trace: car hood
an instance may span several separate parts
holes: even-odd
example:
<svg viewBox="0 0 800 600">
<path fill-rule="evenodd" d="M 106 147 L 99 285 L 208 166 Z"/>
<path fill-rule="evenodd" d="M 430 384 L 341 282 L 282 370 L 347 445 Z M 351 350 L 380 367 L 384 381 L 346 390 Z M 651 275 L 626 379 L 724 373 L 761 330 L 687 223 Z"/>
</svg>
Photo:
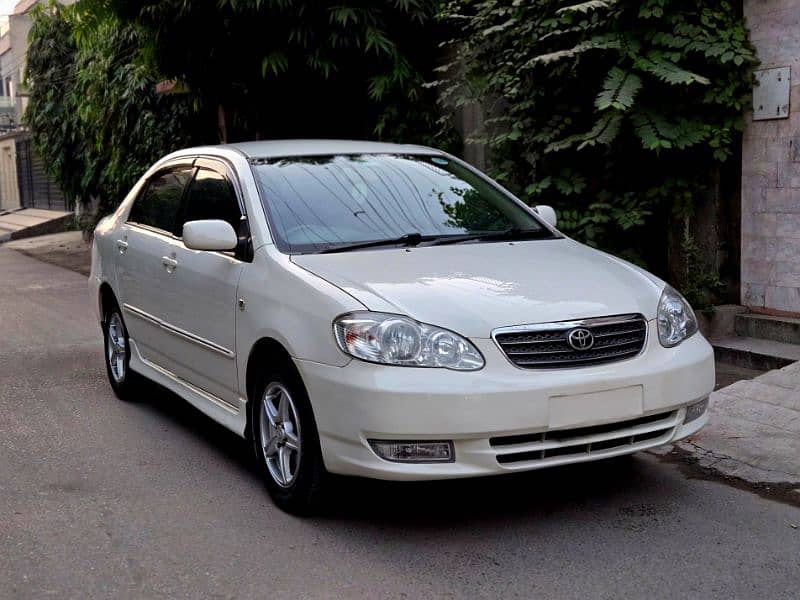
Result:
<svg viewBox="0 0 800 600">
<path fill-rule="evenodd" d="M 443 327 L 473 338 L 488 338 L 495 327 L 641 312 L 648 319 L 654 319 L 663 282 L 626 262 L 567 239 L 512 242 L 463 244 L 409 248 L 378 249 L 326 254 L 294 255 L 291 261 L 346 291 L 371 310 L 404 314 L 423 322 Z"/>
</svg>

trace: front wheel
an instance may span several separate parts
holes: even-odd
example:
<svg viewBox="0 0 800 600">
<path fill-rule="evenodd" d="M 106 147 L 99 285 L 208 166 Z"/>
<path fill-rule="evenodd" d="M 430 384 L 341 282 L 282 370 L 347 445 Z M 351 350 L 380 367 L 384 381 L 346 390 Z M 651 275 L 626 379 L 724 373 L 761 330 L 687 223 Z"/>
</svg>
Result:
<svg viewBox="0 0 800 600">
<path fill-rule="evenodd" d="M 251 404 L 251 421 L 256 457 L 265 479 L 268 490 L 275 503 L 282 509 L 295 514 L 307 514 L 319 506 L 324 486 L 328 478 L 322 459 L 318 435 L 309 400 L 299 375 L 290 364 L 273 373 L 262 376 L 255 388 Z"/>
</svg>

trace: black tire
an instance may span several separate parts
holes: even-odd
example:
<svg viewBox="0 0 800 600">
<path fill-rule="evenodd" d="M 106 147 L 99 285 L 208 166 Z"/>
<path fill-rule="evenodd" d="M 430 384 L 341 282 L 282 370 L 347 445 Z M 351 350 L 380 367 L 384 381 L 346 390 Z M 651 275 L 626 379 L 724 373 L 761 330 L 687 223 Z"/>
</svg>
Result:
<svg viewBox="0 0 800 600">
<path fill-rule="evenodd" d="M 321 506 L 324 492 L 330 479 L 323 462 L 318 433 L 309 398 L 300 376 L 293 364 L 288 362 L 259 376 L 249 402 L 251 430 L 257 463 L 271 497 L 278 507 L 291 514 L 306 515 L 313 513 Z M 265 396 L 268 391 L 284 390 L 288 392 L 289 404 L 288 420 L 280 421 L 281 428 L 274 427 L 264 409 Z M 280 475 L 275 475 L 276 464 L 283 461 L 276 453 L 268 460 L 265 447 L 276 449 L 268 443 L 272 432 L 282 431 L 284 436 L 284 450 L 291 456 L 287 460 L 294 468 L 294 475 L 290 481 L 279 482 Z M 291 438 L 292 434 L 298 434 L 300 451 L 296 453 L 296 460 L 292 461 Z M 299 429 L 294 431 L 293 419 L 299 419 Z M 277 400 L 269 400 L 274 406 L 281 403 Z M 277 453 L 281 452 L 279 444 Z"/>
<path fill-rule="evenodd" d="M 114 303 L 106 312 L 103 322 L 104 346 L 104 361 L 109 382 L 116 396 L 122 400 L 129 401 L 134 399 L 139 388 L 140 376 L 129 369 L 131 352 L 127 328 L 118 305 Z M 124 347 L 117 356 L 118 360 L 115 365 L 111 365 L 113 358 L 110 350 L 113 345 L 119 348 L 119 340 L 124 341 Z M 110 343 L 112 339 L 117 339 L 117 344 Z"/>
</svg>

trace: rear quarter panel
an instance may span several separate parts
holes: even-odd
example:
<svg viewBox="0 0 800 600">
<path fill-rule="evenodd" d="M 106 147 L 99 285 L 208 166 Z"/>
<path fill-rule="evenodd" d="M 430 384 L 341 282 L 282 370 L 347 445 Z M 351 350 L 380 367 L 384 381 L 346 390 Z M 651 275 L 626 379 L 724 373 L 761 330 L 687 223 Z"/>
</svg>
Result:
<svg viewBox="0 0 800 600">
<path fill-rule="evenodd" d="M 116 230 L 115 223 L 115 214 L 111 214 L 100 221 L 94 230 L 91 253 L 91 266 L 89 278 L 89 289 L 90 299 L 94 308 L 98 321 L 102 320 L 102 304 L 100 294 L 100 288 L 103 283 L 108 283 L 116 295 L 117 291 L 114 258 L 114 234 Z"/>
</svg>

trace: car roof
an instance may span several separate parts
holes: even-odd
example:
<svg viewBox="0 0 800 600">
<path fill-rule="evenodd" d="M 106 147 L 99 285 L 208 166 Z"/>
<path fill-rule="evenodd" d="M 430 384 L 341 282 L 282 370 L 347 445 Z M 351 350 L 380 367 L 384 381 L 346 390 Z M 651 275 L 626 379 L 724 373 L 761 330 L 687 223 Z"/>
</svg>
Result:
<svg viewBox="0 0 800 600">
<path fill-rule="evenodd" d="M 254 141 L 234 143 L 221 146 L 218 148 L 232 148 L 241 152 L 251 159 L 270 158 L 293 156 L 307 156 L 341 154 L 410 153 L 417 154 L 439 154 L 439 151 L 419 145 L 401 144 L 368 141 L 313 139 L 291 139 L 287 140 Z"/>
</svg>

